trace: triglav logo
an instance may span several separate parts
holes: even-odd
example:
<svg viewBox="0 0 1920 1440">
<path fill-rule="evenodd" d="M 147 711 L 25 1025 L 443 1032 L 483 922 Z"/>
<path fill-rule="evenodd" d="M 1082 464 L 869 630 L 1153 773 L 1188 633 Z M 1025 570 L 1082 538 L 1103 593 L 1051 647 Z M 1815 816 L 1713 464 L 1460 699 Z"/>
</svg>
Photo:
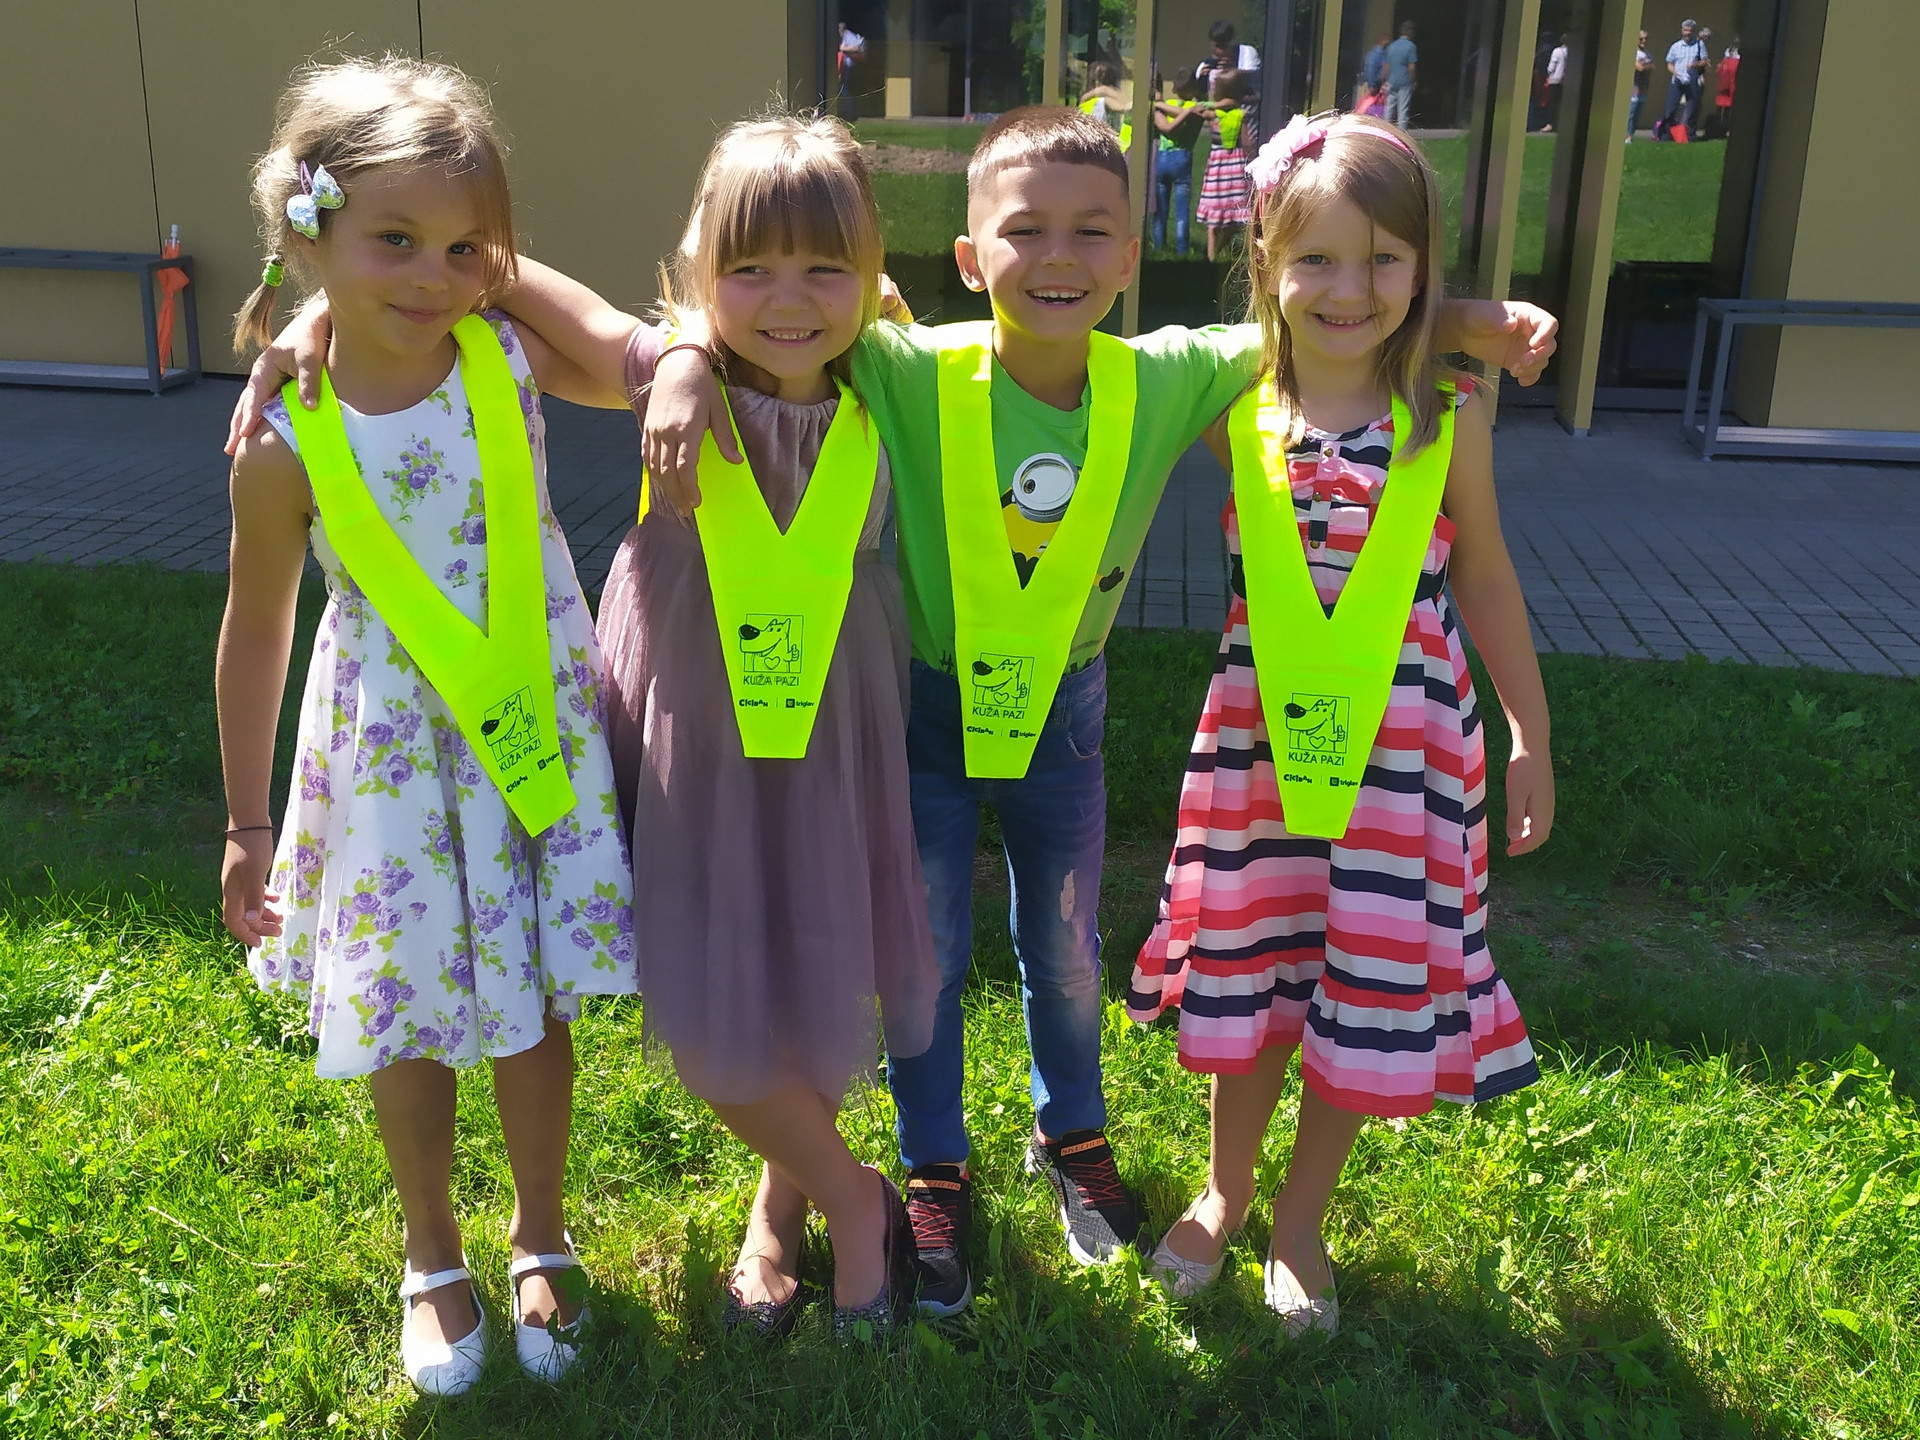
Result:
<svg viewBox="0 0 1920 1440">
<path fill-rule="evenodd" d="M 802 617 L 797 614 L 750 613 L 737 630 L 737 642 L 741 655 L 742 678 L 750 685 L 797 685 L 802 667 Z"/>
<path fill-rule="evenodd" d="M 1033 657 L 983 653 L 970 666 L 975 714 L 1023 716 L 1028 705 L 1034 661 Z"/>
<path fill-rule="evenodd" d="M 523 688 L 486 710 L 480 730 L 497 765 L 503 769 L 510 767 L 539 747 L 539 735 L 530 688 Z"/>
<path fill-rule="evenodd" d="M 1289 763 L 1308 765 L 1337 765 L 1348 752 L 1350 697 L 1296 692 L 1284 708 L 1286 752 Z"/>
</svg>

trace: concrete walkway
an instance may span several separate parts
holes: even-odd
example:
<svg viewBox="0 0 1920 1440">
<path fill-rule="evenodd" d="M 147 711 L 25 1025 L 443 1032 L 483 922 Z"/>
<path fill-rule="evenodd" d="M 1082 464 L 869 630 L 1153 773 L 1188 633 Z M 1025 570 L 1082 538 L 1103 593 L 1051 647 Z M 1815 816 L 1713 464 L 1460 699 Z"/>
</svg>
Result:
<svg viewBox="0 0 1920 1440">
<path fill-rule="evenodd" d="M 1700 461 L 1681 439 L 1674 416 L 1601 412 L 1588 439 L 1566 437 L 1546 411 L 1507 405 L 1496 438 L 1496 459 L 1504 524 L 1542 650 L 1658 658 L 1702 656 L 1920 676 L 1920 466 L 1770 461 Z M 238 382 L 212 380 L 165 396 L 0 387 L 0 560 L 144 561 L 182 568 L 223 569 L 227 542 L 226 461 L 218 451 Z M 1209 454 L 1198 446 L 1181 461 L 1127 592 L 1121 623 L 1217 630 L 1225 617 L 1225 563 L 1218 521 L 1228 482 Z M 597 590 L 633 513 L 638 465 L 635 430 L 626 415 L 548 403 L 554 497 L 586 586 Z"/>
</svg>

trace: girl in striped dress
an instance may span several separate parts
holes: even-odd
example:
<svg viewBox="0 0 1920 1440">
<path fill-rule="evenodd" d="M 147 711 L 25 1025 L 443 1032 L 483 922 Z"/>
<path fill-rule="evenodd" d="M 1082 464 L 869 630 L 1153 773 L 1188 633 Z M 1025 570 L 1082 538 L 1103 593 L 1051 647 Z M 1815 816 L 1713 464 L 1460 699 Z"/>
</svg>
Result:
<svg viewBox="0 0 1920 1440">
<path fill-rule="evenodd" d="M 1247 170 L 1250 146 L 1253 139 L 1247 107 L 1253 91 L 1250 72 L 1232 69 L 1215 72 L 1212 83 L 1212 115 L 1208 125 L 1211 144 L 1195 216 L 1208 227 L 1208 260 L 1213 261 L 1238 230 L 1252 219 L 1252 205 Z"/>
<path fill-rule="evenodd" d="M 1177 1010 L 1181 1064 L 1212 1076 L 1210 1183 L 1157 1249 L 1156 1268 L 1175 1294 L 1190 1295 L 1219 1274 L 1226 1241 L 1252 1206 L 1259 1148 L 1296 1048 L 1303 1064 L 1298 1129 L 1287 1178 L 1274 1200 L 1266 1298 L 1292 1332 L 1337 1326 L 1338 1308 L 1321 1229 L 1339 1174 L 1366 1116 L 1419 1116 L 1440 1099 L 1468 1103 L 1510 1093 L 1539 1075 L 1524 1023 L 1486 948 L 1487 850 L 1483 729 L 1459 630 L 1464 621 L 1499 691 L 1514 738 L 1507 774 L 1508 854 L 1523 854 L 1545 842 L 1554 809 L 1547 710 L 1521 592 L 1498 525 L 1486 407 L 1464 382 L 1444 383 L 1428 359 L 1434 314 L 1442 294 L 1439 198 L 1429 166 L 1400 131 L 1358 116 L 1295 120 L 1252 163 L 1257 215 L 1250 253 L 1254 307 L 1265 334 L 1264 412 L 1288 438 L 1285 481 L 1317 598 L 1333 614 L 1389 483 L 1389 463 L 1451 440 L 1441 510 L 1431 529 L 1378 730 L 1343 838 L 1318 839 L 1289 831 L 1257 681 L 1239 519 L 1232 502 L 1224 514 L 1235 595 L 1180 796 L 1179 826 L 1156 926 L 1137 959 L 1128 1008 L 1143 1023 Z M 1394 434 L 1396 401 L 1410 433 Z"/>
</svg>

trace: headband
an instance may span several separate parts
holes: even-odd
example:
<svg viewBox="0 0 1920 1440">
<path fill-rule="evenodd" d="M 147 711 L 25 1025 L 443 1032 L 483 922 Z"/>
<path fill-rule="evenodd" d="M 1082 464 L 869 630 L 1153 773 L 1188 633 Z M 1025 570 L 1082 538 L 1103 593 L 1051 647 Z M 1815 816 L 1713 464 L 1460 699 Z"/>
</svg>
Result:
<svg viewBox="0 0 1920 1440">
<path fill-rule="evenodd" d="M 310 171 L 306 161 L 299 164 L 302 192 L 288 197 L 285 208 L 288 221 L 294 230 L 309 239 L 317 240 L 319 236 L 319 208 L 337 209 L 344 205 L 344 195 L 338 184 L 323 166 L 316 166 Z"/>
<path fill-rule="evenodd" d="M 1313 117 L 1298 114 L 1281 130 L 1270 137 L 1247 167 L 1247 173 L 1257 195 L 1264 196 L 1272 192 L 1297 160 L 1313 157 L 1308 152 L 1317 152 L 1337 127 L 1344 133 L 1364 133 L 1392 144 L 1410 156 L 1416 153 L 1398 133 L 1381 126 L 1363 124 L 1341 127 L 1340 122 L 1347 117 L 1330 110 Z"/>
</svg>

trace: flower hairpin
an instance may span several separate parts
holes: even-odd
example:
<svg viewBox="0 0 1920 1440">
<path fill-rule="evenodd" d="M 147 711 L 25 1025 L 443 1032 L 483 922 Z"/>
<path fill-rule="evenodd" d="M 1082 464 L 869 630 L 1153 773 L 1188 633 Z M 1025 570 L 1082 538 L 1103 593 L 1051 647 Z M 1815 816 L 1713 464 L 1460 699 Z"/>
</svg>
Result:
<svg viewBox="0 0 1920 1440">
<path fill-rule="evenodd" d="M 340 209 L 344 204 L 344 194 L 339 185 L 323 166 L 316 166 L 310 171 L 304 160 L 300 165 L 302 192 L 289 197 L 286 203 L 286 212 L 289 223 L 295 231 L 309 239 L 317 240 L 319 236 L 319 209 Z"/>
<path fill-rule="evenodd" d="M 1316 153 L 1344 117 L 1337 111 L 1328 111 L 1312 117 L 1297 115 L 1281 130 L 1270 137 L 1247 167 L 1247 173 L 1257 195 L 1264 196 L 1272 192 L 1295 163 Z M 1362 122 L 1347 129 L 1375 136 L 1392 144 L 1411 155 L 1414 151 L 1398 135 L 1383 127 Z"/>
</svg>

